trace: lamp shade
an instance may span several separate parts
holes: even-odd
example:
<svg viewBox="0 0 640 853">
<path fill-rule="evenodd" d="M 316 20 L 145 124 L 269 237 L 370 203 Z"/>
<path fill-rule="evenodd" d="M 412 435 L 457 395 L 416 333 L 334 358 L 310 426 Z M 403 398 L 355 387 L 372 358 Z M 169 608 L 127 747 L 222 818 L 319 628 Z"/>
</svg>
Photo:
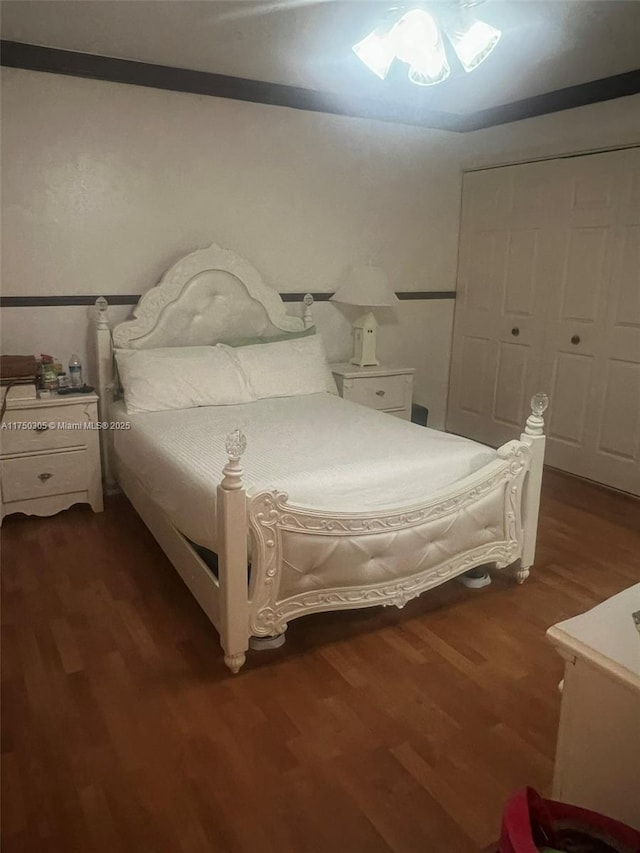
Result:
<svg viewBox="0 0 640 853">
<path fill-rule="evenodd" d="M 465 71 L 470 72 L 479 66 L 491 53 L 501 38 L 501 31 L 483 21 L 468 17 L 455 26 L 446 26 L 445 29 L 451 43 Z"/>
<path fill-rule="evenodd" d="M 366 66 L 382 80 L 386 78 L 391 65 L 395 58 L 395 48 L 388 36 L 388 30 L 379 28 L 357 44 L 353 46 L 352 50 Z"/>
<path fill-rule="evenodd" d="M 413 9 L 405 14 L 396 24 L 391 32 L 390 39 L 394 46 L 396 57 L 410 66 L 409 78 L 414 84 L 426 86 L 440 83 L 449 76 L 450 70 L 439 29 L 431 14 L 421 9 Z"/>
<path fill-rule="evenodd" d="M 371 307 L 391 307 L 399 301 L 389 282 L 387 275 L 381 268 L 370 266 L 360 266 L 352 268 L 346 280 L 337 290 L 331 298 L 332 301 L 348 305 Z"/>
</svg>

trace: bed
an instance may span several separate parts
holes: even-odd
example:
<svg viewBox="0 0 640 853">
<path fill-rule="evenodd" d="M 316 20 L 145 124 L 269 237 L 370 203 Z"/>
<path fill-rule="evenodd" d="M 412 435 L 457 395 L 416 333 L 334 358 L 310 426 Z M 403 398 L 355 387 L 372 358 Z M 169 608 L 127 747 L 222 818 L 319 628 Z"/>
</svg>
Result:
<svg viewBox="0 0 640 853">
<path fill-rule="evenodd" d="M 306 296 L 301 317 L 288 314 L 279 294 L 266 285 L 253 265 L 215 244 L 181 259 L 143 296 L 130 319 L 110 329 L 106 299 L 99 299 L 95 335 L 102 422 L 130 423 L 132 428 L 104 431 L 101 436 L 105 483 L 121 487 L 218 631 L 227 667 L 237 674 L 249 649 L 280 645 L 290 620 L 314 612 L 390 604 L 400 607 L 423 592 L 479 566 L 512 567 L 517 581 L 523 583 L 533 565 L 544 449 L 543 419 L 546 397 L 537 394 L 523 434 L 496 450 L 458 437 L 417 426 L 338 398 L 327 386 L 299 395 L 265 397 L 222 405 L 199 404 L 159 411 L 130 411 L 125 407 L 114 365 L 114 350 L 119 364 L 158 352 L 223 348 L 234 339 L 302 338 L 313 332 L 312 299 Z M 252 345 L 246 351 L 268 352 Z"/>
</svg>

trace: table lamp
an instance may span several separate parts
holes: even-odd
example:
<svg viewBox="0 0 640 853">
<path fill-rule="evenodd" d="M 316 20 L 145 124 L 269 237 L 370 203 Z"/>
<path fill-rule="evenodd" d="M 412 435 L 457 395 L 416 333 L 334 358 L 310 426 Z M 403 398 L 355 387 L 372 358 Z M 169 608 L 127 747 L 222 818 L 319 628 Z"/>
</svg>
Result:
<svg viewBox="0 0 640 853">
<path fill-rule="evenodd" d="M 391 286 L 384 270 L 373 266 L 360 266 L 352 268 L 346 280 L 331 297 L 331 301 L 347 305 L 361 306 L 369 308 L 384 307 L 391 307 L 399 301 Z M 362 367 L 379 365 L 376 355 L 377 320 L 371 310 L 353 322 L 354 352 L 351 363 Z"/>
</svg>

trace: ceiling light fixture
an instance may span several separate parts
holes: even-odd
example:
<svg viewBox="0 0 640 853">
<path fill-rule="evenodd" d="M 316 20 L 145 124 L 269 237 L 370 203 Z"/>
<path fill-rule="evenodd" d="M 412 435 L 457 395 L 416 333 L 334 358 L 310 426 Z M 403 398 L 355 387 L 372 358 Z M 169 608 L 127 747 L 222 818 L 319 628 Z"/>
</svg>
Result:
<svg viewBox="0 0 640 853">
<path fill-rule="evenodd" d="M 500 39 L 501 31 L 471 15 L 467 3 L 461 3 L 461 10 L 452 21 L 440 26 L 429 12 L 416 7 L 405 13 L 394 23 L 380 26 L 352 48 L 354 52 L 366 66 L 382 80 L 386 79 L 393 61 L 397 59 L 409 65 L 408 79 L 417 85 L 428 86 L 443 82 L 450 75 L 450 68 L 443 42 L 442 33 L 446 34 L 464 70 L 470 72 L 479 66 L 491 53 Z"/>
</svg>

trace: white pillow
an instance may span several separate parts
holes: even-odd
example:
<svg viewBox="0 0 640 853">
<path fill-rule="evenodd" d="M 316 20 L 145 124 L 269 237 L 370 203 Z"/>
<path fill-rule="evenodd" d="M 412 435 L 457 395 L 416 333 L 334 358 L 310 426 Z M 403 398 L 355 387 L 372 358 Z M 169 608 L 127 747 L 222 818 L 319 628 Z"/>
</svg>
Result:
<svg viewBox="0 0 640 853">
<path fill-rule="evenodd" d="M 141 350 L 119 349 L 115 350 L 119 376 L 124 390 L 127 409 L 130 413 L 245 403 L 254 400 L 250 389 L 236 362 L 223 347 L 194 346 L 190 347 L 175 347 Z"/>
<path fill-rule="evenodd" d="M 270 343 L 264 343 L 231 349 L 220 343 L 219 347 L 231 352 L 245 376 L 256 399 L 305 395 L 322 392 L 336 393 L 336 386 L 329 368 L 321 337 L 317 335 Z"/>
</svg>

